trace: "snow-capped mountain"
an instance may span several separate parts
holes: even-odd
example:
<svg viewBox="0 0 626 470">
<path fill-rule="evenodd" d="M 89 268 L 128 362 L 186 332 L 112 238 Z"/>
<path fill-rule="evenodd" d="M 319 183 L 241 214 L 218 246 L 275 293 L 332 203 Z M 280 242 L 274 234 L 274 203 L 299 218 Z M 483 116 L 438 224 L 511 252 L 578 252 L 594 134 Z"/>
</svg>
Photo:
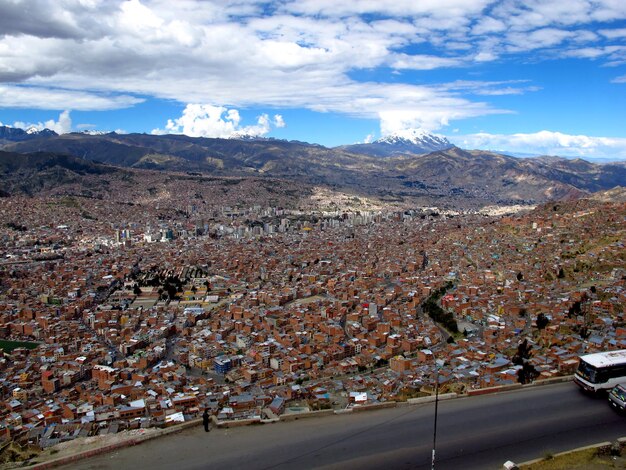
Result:
<svg viewBox="0 0 626 470">
<path fill-rule="evenodd" d="M 350 145 L 341 147 L 343 149 L 351 152 L 364 154 L 372 156 L 389 157 L 410 154 L 423 154 L 446 149 L 453 147 L 446 137 L 441 135 L 429 133 L 421 129 L 409 129 L 407 130 L 401 130 L 383 137 L 371 143 Z"/>
<path fill-rule="evenodd" d="M 250 141 L 255 140 L 264 140 L 264 138 L 260 136 L 241 132 L 233 132 L 227 139 L 242 140 Z"/>
<path fill-rule="evenodd" d="M 397 146 L 415 146 L 432 151 L 441 150 L 452 147 L 452 145 L 445 136 L 437 134 L 432 134 L 420 129 L 409 129 L 407 130 L 402 130 L 378 139 L 375 143 L 382 143 Z"/>
<path fill-rule="evenodd" d="M 0 140 L 15 142 L 44 137 L 49 137 L 58 135 L 57 133 L 47 128 L 40 130 L 33 126 L 25 130 L 24 129 L 5 126 L 0 126 Z"/>
<path fill-rule="evenodd" d="M 106 131 L 98 130 L 86 129 L 88 130 L 83 130 L 75 133 L 80 134 L 94 136 L 103 136 L 111 133 L 111 131 Z"/>
</svg>

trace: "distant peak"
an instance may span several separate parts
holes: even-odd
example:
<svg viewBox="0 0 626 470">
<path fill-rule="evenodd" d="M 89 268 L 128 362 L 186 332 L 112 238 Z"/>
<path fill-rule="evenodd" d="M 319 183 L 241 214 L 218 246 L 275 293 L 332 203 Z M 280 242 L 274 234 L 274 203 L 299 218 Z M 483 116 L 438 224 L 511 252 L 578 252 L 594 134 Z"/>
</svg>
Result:
<svg viewBox="0 0 626 470">
<path fill-rule="evenodd" d="M 235 132 L 228 137 L 229 139 L 240 140 L 264 140 L 264 138 L 257 135 L 253 135 L 249 134 Z"/>
<path fill-rule="evenodd" d="M 48 137 L 57 135 L 55 132 L 47 128 L 40 130 L 34 126 L 30 126 L 29 128 L 25 129 L 7 126 L 0 126 L 0 138 L 11 141 L 21 141 L 39 138 L 40 137 Z"/>
<path fill-rule="evenodd" d="M 32 126 L 24 130 L 26 134 L 34 136 L 47 136 L 56 135 L 58 134 L 54 131 L 47 128 L 41 129 L 41 130 L 34 126 Z"/>
<path fill-rule="evenodd" d="M 416 145 L 423 145 L 425 144 L 439 146 L 450 146 L 451 144 L 445 136 L 437 134 L 430 133 L 422 129 L 406 129 L 404 130 L 400 130 L 376 140 L 376 143 L 395 144 L 405 144 L 410 143 Z"/>
<path fill-rule="evenodd" d="M 77 133 L 82 134 L 96 136 L 106 135 L 111 133 L 110 131 L 92 130 L 83 130 Z"/>
</svg>

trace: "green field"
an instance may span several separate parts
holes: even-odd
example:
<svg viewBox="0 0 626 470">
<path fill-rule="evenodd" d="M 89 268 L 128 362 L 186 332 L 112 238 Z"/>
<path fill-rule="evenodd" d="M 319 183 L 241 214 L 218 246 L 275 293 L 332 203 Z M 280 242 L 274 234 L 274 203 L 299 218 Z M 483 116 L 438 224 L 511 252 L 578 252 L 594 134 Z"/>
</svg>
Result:
<svg viewBox="0 0 626 470">
<path fill-rule="evenodd" d="M 34 349 L 40 344 L 38 343 L 32 342 L 18 341 L 0 340 L 0 347 L 5 353 L 9 353 L 13 351 L 13 350 L 17 348 L 24 347 L 28 349 Z"/>
</svg>

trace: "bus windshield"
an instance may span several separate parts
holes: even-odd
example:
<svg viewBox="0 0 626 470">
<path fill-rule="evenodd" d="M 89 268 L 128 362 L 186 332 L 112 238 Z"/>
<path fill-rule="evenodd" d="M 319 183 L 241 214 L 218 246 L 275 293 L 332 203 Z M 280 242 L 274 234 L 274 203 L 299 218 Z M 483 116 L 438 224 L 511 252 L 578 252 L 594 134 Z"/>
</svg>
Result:
<svg viewBox="0 0 626 470">
<path fill-rule="evenodd" d="M 581 360 L 578 369 L 578 374 L 588 381 L 592 383 L 596 383 L 597 376 L 597 372 L 596 368 L 592 366 L 583 360 Z"/>
</svg>

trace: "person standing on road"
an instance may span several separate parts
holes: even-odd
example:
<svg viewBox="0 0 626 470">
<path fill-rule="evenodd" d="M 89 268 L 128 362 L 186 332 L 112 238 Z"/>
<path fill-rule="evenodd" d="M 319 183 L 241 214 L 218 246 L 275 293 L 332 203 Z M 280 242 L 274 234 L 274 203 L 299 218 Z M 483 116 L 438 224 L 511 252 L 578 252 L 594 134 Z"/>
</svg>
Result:
<svg viewBox="0 0 626 470">
<path fill-rule="evenodd" d="M 209 432 L 209 419 L 208 409 L 205 408 L 202 418 L 203 420 L 203 424 L 205 431 L 205 432 Z"/>
</svg>

